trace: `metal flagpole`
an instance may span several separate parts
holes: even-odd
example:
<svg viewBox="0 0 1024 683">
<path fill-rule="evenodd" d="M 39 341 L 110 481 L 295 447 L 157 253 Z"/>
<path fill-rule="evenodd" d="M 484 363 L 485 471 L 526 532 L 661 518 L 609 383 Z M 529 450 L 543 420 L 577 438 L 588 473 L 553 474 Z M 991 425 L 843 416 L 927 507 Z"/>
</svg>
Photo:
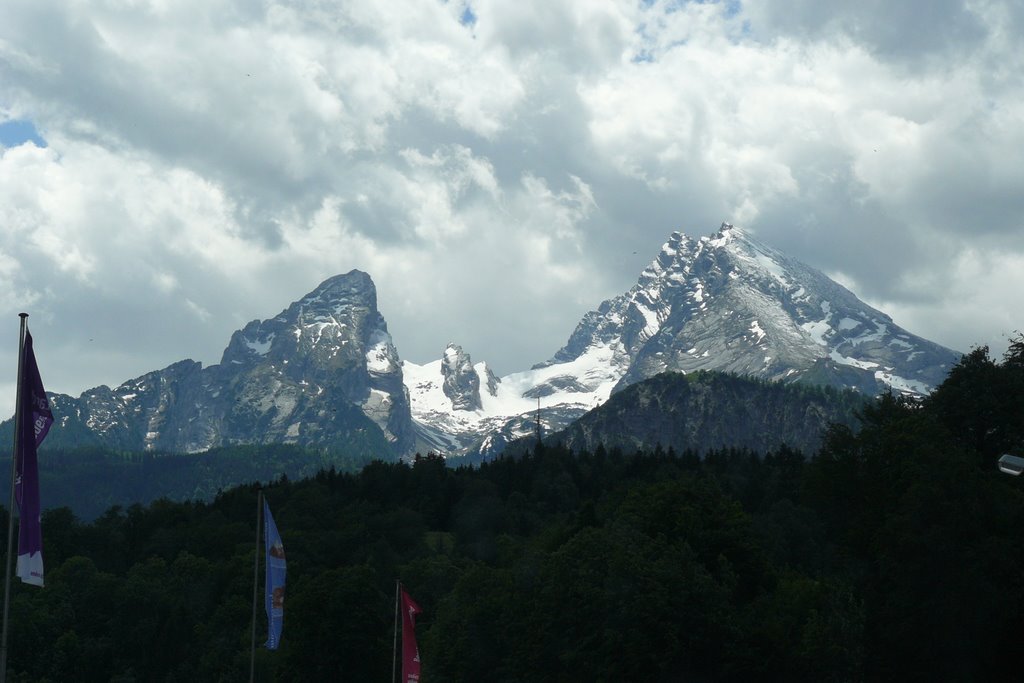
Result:
<svg viewBox="0 0 1024 683">
<path fill-rule="evenodd" d="M 393 649 L 393 665 L 391 683 L 394 683 L 396 677 L 397 667 L 397 650 L 400 601 L 400 579 L 396 579 L 395 606 L 394 632 Z"/>
<path fill-rule="evenodd" d="M 261 517 L 262 511 L 262 491 L 260 490 L 257 497 L 257 509 L 256 540 L 254 562 L 254 575 L 252 609 L 251 642 L 250 683 L 254 682 L 254 674 L 256 643 L 256 623 L 258 591 L 258 577 L 260 550 Z"/>
<path fill-rule="evenodd" d="M 6 683 L 7 661 L 7 645 L 11 576 L 11 557 L 13 549 L 16 461 L 20 436 L 22 402 L 21 398 L 25 335 L 27 327 L 27 313 L 19 313 L 21 320 L 18 353 L 18 374 L 17 381 L 13 447 L 11 467 L 11 486 L 8 510 L 8 525 L 2 634 L 0 638 L 0 683 Z"/>
</svg>

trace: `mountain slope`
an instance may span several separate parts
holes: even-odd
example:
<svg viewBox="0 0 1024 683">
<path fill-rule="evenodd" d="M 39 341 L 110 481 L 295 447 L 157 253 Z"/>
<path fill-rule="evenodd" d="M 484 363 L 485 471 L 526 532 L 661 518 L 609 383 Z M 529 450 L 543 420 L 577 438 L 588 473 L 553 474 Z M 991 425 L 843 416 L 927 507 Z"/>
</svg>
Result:
<svg viewBox="0 0 1024 683">
<path fill-rule="evenodd" d="M 114 387 L 97 387 L 77 397 L 54 395 L 54 409 L 59 420 L 48 440 L 57 447 L 90 444 L 126 450 L 194 452 L 232 444 L 288 443 L 336 449 L 376 449 L 385 457 L 407 457 L 418 450 L 479 457 L 495 456 L 509 442 L 535 431 L 539 411 L 545 432 L 558 431 L 627 386 L 667 371 L 717 370 L 761 379 L 855 388 L 871 396 L 886 389 L 922 395 L 941 382 L 960 355 L 909 333 L 821 273 L 761 243 L 731 225 L 723 224 L 716 234 L 695 240 L 674 232 L 631 289 L 584 315 L 565 345 L 543 364 L 499 378 L 459 346 L 450 344 L 439 361 L 422 365 L 401 362 L 378 305 L 371 276 L 356 270 L 330 279 L 271 319 L 253 321 L 233 334 L 220 363 L 206 368 L 188 359 Z"/>
<path fill-rule="evenodd" d="M 219 364 L 205 368 L 190 359 L 126 382 L 113 390 L 103 385 L 78 396 L 53 395 L 53 406 L 57 421 L 48 439 L 51 448 L 91 444 L 127 450 L 195 452 L 232 444 L 289 443 L 398 456 L 413 451 L 415 435 L 398 355 L 377 305 L 375 286 L 367 273 L 354 271 L 331 278 L 272 319 L 253 321 L 233 334 Z"/>
<path fill-rule="evenodd" d="M 629 292 L 605 301 L 582 318 L 567 342 L 550 360 L 496 381 L 480 375 L 477 382 L 498 387 L 478 409 L 437 392 L 445 360 L 413 368 L 407 364 L 412 412 L 420 430 L 433 434 L 438 451 L 476 457 L 496 454 L 506 443 L 533 431 L 539 406 L 546 429 L 558 430 L 583 413 L 604 403 L 614 392 L 667 371 L 690 373 L 702 370 L 727 372 L 759 379 L 856 389 L 872 396 L 887 390 L 923 396 L 940 383 L 961 354 L 913 335 L 894 324 L 889 316 L 861 302 L 855 295 L 816 270 L 761 243 L 734 226 L 723 224 L 715 235 L 694 239 L 674 232 Z"/>
<path fill-rule="evenodd" d="M 858 423 L 855 413 L 865 405 L 869 397 L 855 391 L 768 382 L 716 372 L 700 371 L 686 375 L 670 372 L 633 384 L 612 396 L 605 404 L 589 412 L 563 430 L 546 437 L 545 444 L 563 444 L 574 451 L 593 450 L 602 444 L 608 449 L 619 448 L 628 453 L 660 446 L 681 451 L 688 449 L 701 453 L 714 449 L 740 448 L 762 453 L 787 445 L 809 455 L 817 451 L 826 428 L 833 423 L 855 427 Z M 528 438 L 525 443 L 512 446 L 513 451 L 533 446 Z"/>
<path fill-rule="evenodd" d="M 508 375 L 500 379 L 493 374 L 486 363 L 472 363 L 471 356 L 458 345 L 449 343 L 441 360 L 422 365 L 404 361 L 403 367 L 420 449 L 452 455 L 471 453 L 492 456 L 500 453 L 506 444 L 525 434 L 534 432 L 539 397 L 531 391 L 538 385 L 536 370 Z M 550 428 L 564 426 L 604 400 L 608 394 L 584 393 L 581 397 L 582 402 L 573 401 L 571 387 L 560 395 L 547 397 L 543 402 L 545 424 Z M 458 367 L 458 380 L 452 379 Z"/>
<path fill-rule="evenodd" d="M 889 316 L 868 306 L 827 276 L 757 241 L 736 227 L 724 223 L 715 235 L 694 240 L 675 232 L 629 292 L 607 301 L 582 319 L 567 343 L 546 365 L 570 363 L 586 355 L 611 352 L 616 367 L 623 368 L 618 387 L 667 371 L 716 370 L 787 382 L 804 380 L 819 384 L 856 388 L 873 395 L 887 389 L 923 395 L 939 384 L 960 354 L 913 335 L 895 325 Z"/>
</svg>

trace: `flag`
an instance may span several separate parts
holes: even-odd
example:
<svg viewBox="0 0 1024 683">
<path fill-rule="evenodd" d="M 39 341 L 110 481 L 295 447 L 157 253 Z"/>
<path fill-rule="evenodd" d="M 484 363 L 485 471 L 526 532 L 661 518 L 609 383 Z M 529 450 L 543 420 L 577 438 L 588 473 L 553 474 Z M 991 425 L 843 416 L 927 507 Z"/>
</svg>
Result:
<svg viewBox="0 0 1024 683">
<path fill-rule="evenodd" d="M 279 645 L 283 624 L 286 570 L 285 554 L 282 542 L 268 504 L 264 498 L 264 512 L 266 560 L 266 589 L 265 602 L 268 621 L 268 639 L 266 643 L 267 649 L 275 650 Z"/>
<path fill-rule="evenodd" d="M 19 538 L 16 574 L 24 583 L 43 586 L 43 568 L 37 448 L 46 436 L 53 421 L 53 416 L 42 383 L 32 347 L 32 338 L 26 329 L 22 351 L 19 404 L 20 419 L 15 458 L 15 495 L 19 511 Z"/>
<path fill-rule="evenodd" d="M 415 636 L 415 615 L 421 613 L 421 609 L 417 605 L 403 588 L 401 592 L 402 618 L 402 650 L 403 656 L 402 663 L 402 683 L 418 683 L 420 679 L 420 658 Z"/>
</svg>

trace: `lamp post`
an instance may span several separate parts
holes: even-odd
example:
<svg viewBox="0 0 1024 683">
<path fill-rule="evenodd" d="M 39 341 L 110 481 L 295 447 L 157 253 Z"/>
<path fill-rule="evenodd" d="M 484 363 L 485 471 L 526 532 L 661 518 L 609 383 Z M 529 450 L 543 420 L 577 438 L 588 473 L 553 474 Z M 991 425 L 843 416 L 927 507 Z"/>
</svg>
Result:
<svg viewBox="0 0 1024 683">
<path fill-rule="evenodd" d="M 1001 472 L 1014 476 L 1019 476 L 1024 470 L 1024 458 L 1008 454 L 1004 454 L 999 458 L 998 465 Z"/>
</svg>

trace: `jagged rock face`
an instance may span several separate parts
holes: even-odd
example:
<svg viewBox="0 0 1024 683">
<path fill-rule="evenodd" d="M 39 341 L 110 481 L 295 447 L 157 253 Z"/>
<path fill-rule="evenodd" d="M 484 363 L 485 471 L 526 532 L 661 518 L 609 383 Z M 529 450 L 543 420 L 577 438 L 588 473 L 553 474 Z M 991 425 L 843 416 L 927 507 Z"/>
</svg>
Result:
<svg viewBox="0 0 1024 683">
<path fill-rule="evenodd" d="M 204 433 L 209 425 L 202 410 L 187 420 L 178 420 L 177 415 L 187 406 L 197 406 L 203 403 L 203 371 L 200 363 L 185 360 L 126 382 L 115 389 L 103 386 L 86 391 L 78 398 L 56 394 L 51 396 L 56 422 L 51 446 L 93 444 L 128 450 L 166 449 L 169 441 L 180 444 L 206 440 L 210 436 Z"/>
<path fill-rule="evenodd" d="M 450 399 L 453 410 L 480 410 L 482 406 L 480 392 L 480 378 L 473 366 L 470 355 L 464 352 L 461 346 L 449 344 L 446 348 L 440 364 L 443 379 L 442 388 L 443 393 Z"/>
<path fill-rule="evenodd" d="M 518 373 L 499 379 L 484 362 L 472 363 L 470 356 L 459 345 L 449 344 L 440 360 L 421 365 L 404 361 L 403 372 L 409 391 L 417 437 L 416 448 L 421 452 L 434 452 L 467 458 L 461 462 L 475 462 L 497 456 L 507 443 L 536 431 L 538 398 L 545 404 L 541 419 L 545 429 L 554 430 L 564 427 L 596 404 L 597 397 L 590 393 L 574 393 L 575 380 L 564 384 L 555 376 L 550 382 L 563 388 L 556 394 L 537 389 L 548 385 L 533 372 Z M 563 401 L 565 395 L 582 396 L 589 405 Z"/>
<path fill-rule="evenodd" d="M 491 370 L 490 368 L 485 366 L 484 369 L 484 375 L 487 394 L 492 397 L 496 397 L 498 394 L 499 386 L 501 383 L 501 379 L 496 376 Z"/>
<path fill-rule="evenodd" d="M 723 224 L 715 235 L 693 239 L 675 232 L 628 292 L 606 301 L 583 317 L 565 346 L 548 361 L 494 382 L 477 367 L 480 384 L 488 387 L 476 415 L 450 408 L 440 391 L 430 390 L 442 381 L 435 365 L 409 367 L 417 376 L 412 391 L 414 418 L 430 446 L 452 455 L 480 456 L 496 454 L 509 441 L 529 434 L 523 431 L 539 405 L 545 420 L 558 430 L 583 413 L 603 404 L 614 392 L 667 371 L 715 370 L 763 379 L 855 388 L 871 396 L 886 390 L 924 395 L 940 383 L 961 355 L 903 331 L 888 316 L 860 302 L 853 294 L 816 270 L 758 242 L 730 224 Z"/>
<path fill-rule="evenodd" d="M 384 320 L 378 310 L 374 284 L 367 274 L 354 271 L 331 278 L 273 319 L 252 322 L 232 336 L 220 365 L 236 395 L 236 407 L 229 412 L 227 421 L 234 431 L 245 431 L 254 418 L 266 421 L 271 432 L 304 443 L 321 441 L 321 431 L 330 424 L 330 414 L 341 406 L 355 405 L 383 431 L 388 441 L 401 448 L 411 444 L 411 420 L 399 358 Z"/>
<path fill-rule="evenodd" d="M 853 387 L 871 395 L 887 389 L 925 395 L 942 381 L 960 354 L 914 336 L 822 274 L 753 239 L 726 223 L 714 235 L 694 240 L 675 232 L 631 289 L 584 316 L 564 347 L 547 362 L 498 379 L 484 363 L 473 364 L 461 347 L 449 344 L 440 363 L 402 365 L 377 306 L 375 286 L 367 274 L 356 271 L 333 277 L 271 319 L 251 322 L 232 336 L 220 364 L 206 368 L 187 360 L 112 388 L 98 387 L 77 398 L 54 396 L 59 431 L 47 438 L 50 445 L 94 443 L 121 448 L 194 452 L 225 444 L 286 442 L 329 446 L 371 436 L 393 455 L 408 456 L 417 449 L 456 454 L 495 454 L 508 440 L 521 436 L 539 408 L 551 429 L 559 429 L 629 385 L 666 371 L 720 370 L 763 379 Z"/>
<path fill-rule="evenodd" d="M 240 443 L 295 443 L 324 446 L 343 444 L 348 436 L 379 431 L 394 456 L 412 453 L 414 436 L 408 398 L 397 353 L 377 305 L 375 288 L 368 274 L 356 271 L 331 278 L 272 319 L 252 322 L 233 334 L 219 365 L 204 368 L 194 361 L 184 361 L 129 381 L 115 389 L 101 387 L 86 392 L 77 399 L 58 395 L 58 426 L 77 441 L 137 450 L 201 451 L 216 446 Z"/>
<path fill-rule="evenodd" d="M 617 389 L 665 371 L 719 370 L 771 380 L 802 381 L 845 387 L 855 387 L 873 395 L 887 388 L 923 395 L 939 384 L 961 355 L 908 333 L 894 324 L 890 317 L 860 302 L 853 294 L 817 271 L 758 242 L 732 226 L 724 223 L 716 235 L 695 240 L 675 232 L 629 292 L 606 302 L 583 318 L 566 345 L 544 366 L 572 362 L 598 348 L 610 350 L 613 365 L 622 370 Z"/>
</svg>

